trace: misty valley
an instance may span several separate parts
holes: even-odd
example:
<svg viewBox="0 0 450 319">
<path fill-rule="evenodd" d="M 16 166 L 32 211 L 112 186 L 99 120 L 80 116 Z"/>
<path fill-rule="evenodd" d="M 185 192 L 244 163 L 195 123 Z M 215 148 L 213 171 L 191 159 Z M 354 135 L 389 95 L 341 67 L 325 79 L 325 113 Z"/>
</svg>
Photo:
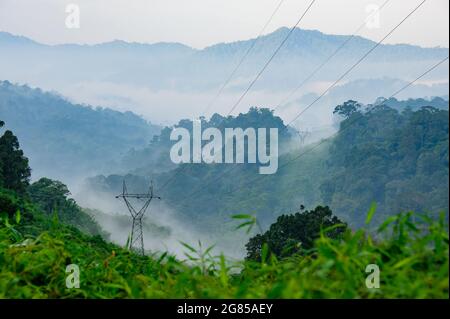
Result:
<svg viewBox="0 0 450 319">
<path fill-rule="evenodd" d="M 382 44 L 357 36 L 344 48 L 345 37 L 312 30 L 282 28 L 258 38 L 196 49 L 176 43 L 141 44 L 116 41 L 92 45 L 48 45 L 0 31 L 0 298 L 444 298 L 448 298 L 449 138 L 448 72 L 441 67 L 448 64 L 448 48 L 424 48 L 413 45 Z M 279 99 L 297 87 L 289 79 L 304 77 L 323 61 L 330 62 L 329 72 L 318 72 L 312 83 L 281 104 Z M 270 313 L 272 304 L 242 303 L 225 309 L 230 313 Z M 247 54 L 252 59 L 239 70 L 234 80 L 220 88 L 220 80 Z M 66 287 L 66 267 L 75 265 L 80 274 L 80 286 Z M 183 304 L 179 313 L 214 314 L 212 307 Z M 228 102 L 238 97 L 237 105 L 253 87 L 256 98 L 227 113 Z M 219 88 L 218 107 L 207 114 L 197 112 Z M 261 76 L 258 70 L 273 58 L 273 78 Z M 380 51 L 358 69 L 354 61 L 371 53 L 372 48 Z M 342 71 L 357 69 L 344 81 L 330 85 Z M 284 43 L 280 56 L 274 56 Z"/>
</svg>

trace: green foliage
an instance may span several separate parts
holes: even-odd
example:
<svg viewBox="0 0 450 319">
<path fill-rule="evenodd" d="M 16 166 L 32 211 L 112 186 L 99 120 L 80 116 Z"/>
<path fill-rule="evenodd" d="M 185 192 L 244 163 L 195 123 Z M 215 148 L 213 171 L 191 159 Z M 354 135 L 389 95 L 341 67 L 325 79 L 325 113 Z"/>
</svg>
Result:
<svg viewBox="0 0 450 319">
<path fill-rule="evenodd" d="M 127 250 L 108 243 L 99 237 L 92 237 L 63 224 L 51 228 L 44 218 L 39 221 L 40 233 L 32 236 L 21 225 L 0 223 L 0 298 L 448 298 L 449 269 L 448 258 L 448 226 L 443 215 L 437 220 L 419 214 L 407 213 L 394 216 L 380 228 L 379 239 L 373 240 L 365 230 L 354 232 L 347 230 L 341 240 L 329 238 L 323 231 L 313 244 L 315 248 L 310 254 L 294 256 L 280 260 L 268 254 L 268 248 L 263 248 L 262 261 L 229 262 L 223 255 L 213 256 L 211 248 L 195 248 L 188 244 L 183 245 L 191 257 L 188 261 L 181 261 L 167 253 L 139 256 Z M 367 274 L 364 270 L 368 264 L 377 264 L 380 269 L 380 289 L 368 289 L 365 284 Z M 68 289 L 65 285 L 67 264 L 77 264 L 80 269 L 80 289 Z M 11 231 L 17 228 L 21 231 L 21 236 L 13 236 Z"/>
<path fill-rule="evenodd" d="M 71 103 L 57 94 L 14 84 L 7 81 L 0 81 L 0 118 L 6 122 L 7 127 L 19 137 L 22 146 L 31 160 L 31 167 L 42 176 L 68 176 L 73 178 L 100 170 L 116 168 L 123 153 L 132 147 L 143 147 L 150 141 L 153 135 L 158 133 L 161 128 L 148 122 L 139 116 L 131 112 L 119 112 L 107 108 L 95 107 Z"/>
<path fill-rule="evenodd" d="M 67 224 L 72 225 L 85 232 L 92 235 L 102 235 L 103 237 L 107 237 L 107 235 L 101 228 L 94 218 L 81 208 L 77 204 L 72 198 L 68 198 L 70 192 L 67 187 L 63 183 L 46 178 L 42 178 L 28 186 L 28 193 L 32 201 L 44 212 L 55 220 L 55 223 L 60 221 Z"/>
<path fill-rule="evenodd" d="M 33 214 L 36 210 L 36 207 L 28 201 L 24 200 L 22 196 L 18 196 L 14 191 L 4 189 L 0 187 L 0 217 L 4 219 L 15 220 L 19 223 L 19 222 L 26 223 L 31 223 L 34 218 Z"/>
<path fill-rule="evenodd" d="M 351 110 L 340 126 L 346 129 L 329 146 L 319 149 L 319 155 L 308 155 L 306 160 L 248 187 L 246 192 L 238 192 L 217 203 L 208 202 L 210 207 L 195 206 L 198 196 L 191 202 L 186 218 L 192 220 L 192 212 L 196 212 L 196 219 L 207 219 L 210 211 L 219 211 L 216 222 L 232 211 L 234 222 L 240 221 L 238 228 L 253 232 L 259 220 L 273 220 L 274 208 L 285 208 L 309 192 L 313 202 L 320 185 L 324 199 L 329 199 L 350 222 L 365 227 L 355 231 L 346 229 L 340 220 L 332 216 L 330 208 L 318 206 L 315 210 L 279 217 L 266 233 L 257 234 L 248 243 L 249 260 L 234 262 L 221 255 L 214 255 L 214 246 L 204 247 L 200 241 L 197 247 L 182 242 L 187 260 L 180 260 L 165 252 L 157 252 L 147 256 L 139 256 L 128 250 L 107 242 L 100 236 L 88 235 L 100 232 L 96 225 L 69 196 L 69 191 L 64 184 L 48 179 L 42 179 L 28 187 L 29 198 L 11 189 L 0 188 L 0 298 L 448 298 L 449 263 L 447 214 L 435 215 L 407 213 L 392 216 L 393 206 L 404 212 L 412 206 L 424 211 L 439 207 L 447 200 L 448 180 L 448 112 L 429 108 L 400 113 L 385 106 L 366 114 Z M 233 176 L 209 187 L 199 196 L 206 200 L 245 183 L 254 172 L 252 167 L 244 166 Z M 208 181 L 224 170 L 217 166 L 206 168 L 202 166 L 187 169 L 191 175 L 173 187 L 174 194 L 182 194 L 200 179 Z M 66 265 L 74 263 L 81 269 L 81 289 L 69 289 L 65 287 Z M 381 289 L 366 288 L 366 266 L 375 263 L 381 269 Z M 349 126 L 355 116 L 364 116 L 358 125 Z M 366 218 L 360 213 L 361 207 L 371 206 Z M 380 225 L 377 232 L 367 228 L 374 223 Z M 379 203 L 376 214 L 374 200 Z M 282 158 L 288 161 L 292 154 Z M 279 199 L 279 193 L 286 197 Z"/>
<path fill-rule="evenodd" d="M 237 229 L 246 228 L 246 232 L 247 234 L 250 233 L 254 226 L 257 225 L 258 222 L 256 217 L 251 215 L 245 214 L 238 214 L 230 216 L 234 219 L 244 221 L 235 228 Z"/>
<path fill-rule="evenodd" d="M 369 113 L 357 101 L 347 101 L 336 108 L 344 117 L 341 123 L 341 132 L 334 138 L 285 153 L 280 152 L 278 172 L 272 175 L 258 176 L 255 165 L 181 165 L 173 170 L 154 176 L 158 186 L 169 180 L 175 181 L 163 190 L 161 196 L 177 211 L 179 220 L 195 225 L 200 230 L 211 228 L 217 229 L 212 236 L 216 241 L 225 238 L 246 241 L 249 236 L 244 232 L 235 233 L 236 221 L 230 221 L 229 216 L 245 214 L 256 217 L 263 229 L 267 229 L 274 219 L 302 203 L 309 207 L 328 205 L 336 216 L 348 222 L 352 228 L 365 226 L 365 213 L 374 200 L 377 204 L 377 213 L 371 222 L 371 227 L 375 227 L 394 212 L 414 211 L 423 212 L 448 211 L 448 110 L 426 107 L 426 103 L 440 106 L 436 101 L 416 100 L 402 101 L 402 112 L 388 106 L 379 106 Z M 138 175 L 151 169 L 146 169 L 127 176 L 113 175 L 91 179 L 89 191 L 107 192 L 114 195 L 120 192 L 123 178 L 137 189 L 145 189 L 149 181 Z M 226 125 L 246 127 L 260 122 L 281 128 L 282 122 L 265 110 L 256 109 L 249 113 L 227 118 Z M 152 145 L 152 151 L 135 158 L 141 162 L 151 153 L 164 146 L 166 156 L 171 145 L 169 139 L 170 130 L 165 129 Z M 256 235 L 257 229 L 250 218 L 241 221 L 247 223 L 243 228 L 250 231 L 249 235 Z M 220 123 L 225 119 L 217 115 L 202 123 L 202 127 Z M 190 128 L 191 121 L 180 121 L 179 126 Z M 394 106 L 393 99 L 386 101 Z"/>
<path fill-rule="evenodd" d="M 181 245 L 187 249 L 187 250 L 184 254 L 189 262 L 193 262 L 199 266 L 202 274 L 213 274 L 215 270 L 216 264 L 216 259 L 210 254 L 216 245 L 212 245 L 208 247 L 204 248 L 201 242 L 202 241 L 198 241 L 198 247 L 197 249 L 188 244 L 184 242 L 180 242 Z"/>
<path fill-rule="evenodd" d="M 66 203 L 70 194 L 70 192 L 66 185 L 59 181 L 52 180 L 44 177 L 35 182 L 28 187 L 28 192 L 32 201 L 37 204 L 45 211 L 49 213 L 55 208 L 59 208 L 63 207 Z"/>
<path fill-rule="evenodd" d="M 22 203 L 19 199 L 14 192 L 0 188 L 0 206 L 2 210 L 2 213 L 6 214 L 7 216 L 12 217 L 15 211 L 19 210 L 21 208 L 22 204 Z"/>
<path fill-rule="evenodd" d="M 350 100 L 345 102 L 341 105 L 336 106 L 333 112 L 333 114 L 338 114 L 347 118 L 351 116 L 353 114 L 357 112 L 360 112 L 362 108 L 362 105 L 356 101 L 352 100 Z"/>
<path fill-rule="evenodd" d="M 0 298 L 448 298 L 448 255 L 448 227 L 443 213 L 438 220 L 425 215 L 409 213 L 392 216 L 382 224 L 375 240 L 364 229 L 354 232 L 347 230 L 340 240 L 329 234 L 337 230 L 338 221 L 331 218 L 331 212 L 325 208 L 316 209 L 328 223 L 321 222 L 320 218 L 306 217 L 308 228 L 319 230 L 319 235 L 309 240 L 314 249 L 282 259 L 277 258 L 268 244 L 262 244 L 260 262 L 244 261 L 234 262 L 213 253 L 214 247 L 203 247 L 200 241 L 197 249 L 188 243 L 182 244 L 186 250 L 187 260 L 179 260 L 166 252 L 140 256 L 128 250 L 106 242 L 102 237 L 89 235 L 59 219 L 60 214 L 55 207 L 50 214 L 44 211 L 49 199 L 61 207 L 68 194 L 64 185 L 50 180 L 42 180 L 31 188 L 30 197 L 38 201 L 38 206 L 9 190 L 0 189 L 0 213 Z M 365 266 L 376 263 L 381 268 L 381 289 L 368 289 L 365 284 Z M 69 263 L 79 265 L 81 285 L 79 289 L 66 288 L 66 267 Z M 43 193 L 49 195 L 45 200 L 35 195 Z M 374 214 L 374 205 L 368 215 L 367 222 Z M 237 220 L 247 218 L 242 214 Z M 298 216 L 294 220 L 306 219 Z"/>
<path fill-rule="evenodd" d="M 188 130 L 193 138 L 193 120 L 183 119 L 172 127 L 166 127 L 162 129 L 160 135 L 154 137 L 150 143 L 144 149 L 131 149 L 125 156 L 123 160 L 124 166 L 130 168 L 133 173 L 144 176 L 157 172 L 173 170 L 177 167 L 170 158 L 170 149 L 177 142 L 170 139 L 170 135 L 173 128 L 183 128 Z M 202 130 L 212 127 L 217 128 L 224 134 L 225 128 L 241 128 L 244 130 L 248 128 L 277 128 L 279 131 L 279 142 L 281 150 L 290 137 L 290 131 L 286 129 L 285 125 L 280 117 L 274 115 L 272 111 L 266 108 L 261 108 L 251 107 L 247 113 L 240 113 L 237 117 L 232 116 L 224 117 L 216 113 L 208 120 L 203 117 L 200 118 Z M 247 149 L 247 141 L 245 141 L 245 146 Z M 207 141 L 203 141 L 203 145 L 207 143 Z"/>
<path fill-rule="evenodd" d="M 23 193 L 28 185 L 31 173 L 31 170 L 28 165 L 28 159 L 24 156 L 23 152 L 20 148 L 17 137 L 8 129 L 0 138 L 0 187 L 2 187 Z M 2 121 L 0 126 L 1 128 L 5 123 Z"/>
<path fill-rule="evenodd" d="M 315 240 L 320 237 L 321 232 L 325 232 L 327 237 L 337 239 L 345 232 L 346 225 L 335 216 L 333 216 L 331 210 L 327 207 L 318 206 L 314 210 L 301 212 L 290 215 L 282 215 L 278 217 L 276 222 L 271 225 L 268 231 L 263 234 L 258 234 L 250 239 L 246 245 L 247 251 L 247 259 L 257 261 L 262 260 L 262 252 L 265 244 L 269 252 L 278 258 L 307 253 L 314 247 Z"/>
<path fill-rule="evenodd" d="M 444 99 L 440 97 L 434 97 L 430 99 L 418 98 L 414 99 L 410 98 L 406 100 L 398 100 L 395 98 L 383 99 L 382 104 L 397 110 L 399 111 L 403 111 L 407 109 L 413 110 L 415 111 L 419 110 L 424 106 L 431 106 L 435 108 L 448 111 L 449 107 L 449 101 Z M 380 100 L 376 102 L 378 103 L 382 102 Z"/>
<path fill-rule="evenodd" d="M 374 217 L 374 224 L 378 224 L 393 212 L 402 212 L 412 210 L 422 212 L 431 212 L 448 211 L 449 142 L 448 138 L 449 128 L 449 111 L 424 106 L 416 111 L 407 108 L 401 113 L 389 107 L 381 105 L 369 112 L 363 113 L 359 112 L 350 114 L 341 124 L 341 132 L 333 141 L 327 166 L 328 176 L 319 187 L 324 202 L 328 203 L 337 214 L 347 220 L 352 227 L 364 226 L 364 215 L 360 213 L 367 209 L 374 200 L 378 204 L 377 213 Z"/>
</svg>

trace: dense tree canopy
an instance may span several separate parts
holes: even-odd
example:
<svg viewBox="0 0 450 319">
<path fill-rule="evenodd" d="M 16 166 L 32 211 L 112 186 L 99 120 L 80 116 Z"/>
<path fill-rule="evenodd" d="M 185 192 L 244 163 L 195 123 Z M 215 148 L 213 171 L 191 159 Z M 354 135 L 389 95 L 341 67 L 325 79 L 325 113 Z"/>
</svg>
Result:
<svg viewBox="0 0 450 319">
<path fill-rule="evenodd" d="M 75 178 L 101 170 L 116 168 L 122 155 L 132 147 L 142 147 L 160 130 L 159 126 L 153 125 L 132 112 L 119 112 L 111 109 L 71 103 L 57 94 L 14 84 L 7 81 L 0 81 L 0 116 L 19 139 L 22 148 L 29 158 L 33 171 L 42 176 L 50 176 L 61 179 Z"/>
<path fill-rule="evenodd" d="M 160 134 L 154 137 L 146 147 L 142 149 L 132 149 L 124 156 L 123 165 L 130 168 L 132 172 L 141 175 L 148 175 L 157 172 L 173 170 L 177 167 L 170 158 L 170 149 L 177 142 L 169 139 L 173 128 L 184 128 L 188 130 L 192 140 L 193 122 L 189 119 L 182 119 L 178 123 L 171 127 L 166 127 L 162 129 Z M 287 128 L 282 119 L 274 114 L 273 111 L 266 108 L 251 107 L 248 112 L 240 114 L 236 116 L 229 116 L 225 117 L 215 113 L 209 120 L 204 117 L 200 117 L 202 131 L 210 127 L 218 128 L 224 137 L 225 128 L 240 128 L 244 130 L 248 128 L 277 128 L 279 135 L 279 143 L 280 153 L 290 140 L 291 136 L 291 131 Z M 248 141 L 249 140 L 245 139 L 245 149 L 247 149 Z M 208 141 L 202 141 L 203 146 Z"/>
<path fill-rule="evenodd" d="M 362 105 L 356 101 L 352 100 L 349 100 L 340 105 L 336 106 L 333 112 L 334 114 L 338 114 L 343 116 L 347 118 L 348 117 L 355 113 L 360 111 L 362 107 Z"/>
<path fill-rule="evenodd" d="M 437 214 L 441 211 L 448 211 L 448 192 L 449 142 L 448 138 L 449 126 L 448 111 L 426 106 L 414 111 L 408 108 L 400 112 L 383 104 L 365 113 L 351 113 L 341 124 L 341 132 L 333 141 L 328 162 L 328 178 L 324 180 L 320 188 L 323 200 L 354 226 L 362 225 L 365 216 L 364 214 L 373 200 L 378 204 L 376 219 L 380 220 L 393 212 L 412 210 Z"/>
<path fill-rule="evenodd" d="M 14 190 L 18 192 L 24 192 L 29 183 L 31 171 L 28 165 L 28 159 L 24 156 L 23 152 L 20 148 L 19 142 L 17 138 L 10 130 L 6 130 L 0 138 L 0 186 L 5 187 L 3 188 Z M 0 127 L 3 127 L 4 122 L 0 120 Z"/>
<path fill-rule="evenodd" d="M 326 206 L 317 206 L 314 210 L 298 212 L 290 215 L 282 215 L 278 217 L 276 222 L 271 225 L 268 231 L 251 238 L 246 245 L 247 251 L 247 259 L 254 260 L 259 260 L 261 257 L 261 251 L 264 244 L 267 244 L 270 253 L 274 254 L 278 257 L 286 257 L 295 254 L 301 253 L 313 248 L 314 242 L 320 235 L 321 229 L 329 237 L 335 239 L 339 237 L 346 229 L 346 225 L 335 216 L 333 216 L 332 211 Z M 338 226 L 330 230 L 325 230 L 333 226 Z"/>
<path fill-rule="evenodd" d="M 355 101 L 344 102 L 337 109 L 341 118 L 339 134 L 321 143 L 308 146 L 297 152 L 292 151 L 280 155 L 278 173 L 258 178 L 256 169 L 250 165 L 181 165 L 175 170 L 153 175 L 158 186 L 172 179 L 170 186 L 161 191 L 161 196 L 177 211 L 180 219 L 198 226 L 200 230 L 208 228 L 216 229 L 220 232 L 233 232 L 234 224 L 230 222 L 230 215 L 242 213 L 256 215 L 263 228 L 267 229 L 279 215 L 303 203 L 308 207 L 327 204 L 336 216 L 348 222 L 354 229 L 364 225 L 366 213 L 373 201 L 377 202 L 377 212 L 371 225 L 375 226 L 395 212 L 404 211 L 432 212 L 435 216 L 441 211 L 448 212 L 448 110 L 430 107 L 423 103 L 434 104 L 426 100 L 410 100 L 414 108 L 402 106 L 401 111 L 382 104 L 372 110 Z M 123 178 L 137 189 L 145 189 L 148 182 L 140 171 L 132 175 L 122 175 L 100 176 L 89 180 L 90 189 L 113 194 L 120 192 Z M 226 119 L 231 125 L 234 118 L 241 125 L 246 122 L 270 116 L 270 111 L 255 109 L 248 115 L 241 114 L 238 121 L 234 116 Z M 216 114 L 209 122 L 221 122 L 223 118 Z M 166 140 L 170 131 L 163 130 L 160 140 Z M 157 141 L 153 146 L 156 154 L 159 147 Z M 278 118 L 267 121 L 275 125 Z M 182 124 L 189 128 L 191 122 L 187 121 Z M 230 237 L 236 238 L 234 232 Z"/>
<path fill-rule="evenodd" d="M 57 216 L 59 220 L 75 226 L 79 229 L 91 234 L 101 234 L 105 235 L 95 220 L 80 207 L 77 204 L 74 199 L 67 197 L 71 194 L 66 185 L 59 181 L 52 180 L 47 178 L 42 178 L 28 186 L 28 193 L 33 202 L 39 206 L 46 214 Z"/>
</svg>

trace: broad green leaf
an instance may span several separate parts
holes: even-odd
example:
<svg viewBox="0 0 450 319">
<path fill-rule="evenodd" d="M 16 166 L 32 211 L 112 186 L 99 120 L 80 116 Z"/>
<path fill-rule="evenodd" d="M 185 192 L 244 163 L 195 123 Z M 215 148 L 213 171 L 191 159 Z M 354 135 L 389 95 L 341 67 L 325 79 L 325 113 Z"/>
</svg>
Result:
<svg viewBox="0 0 450 319">
<path fill-rule="evenodd" d="M 368 212 L 367 215 L 366 219 L 365 224 L 368 225 L 372 219 L 377 207 L 376 202 L 372 202 L 372 203 Z"/>
<path fill-rule="evenodd" d="M 398 217 L 396 216 L 389 216 L 378 228 L 378 232 L 383 232 L 387 227 L 398 219 Z"/>
<path fill-rule="evenodd" d="M 17 210 L 15 216 L 15 218 L 16 224 L 20 224 L 21 218 L 20 210 Z"/>
<path fill-rule="evenodd" d="M 238 214 L 230 216 L 234 219 L 252 219 L 253 217 L 252 215 L 244 214 Z"/>
<path fill-rule="evenodd" d="M 267 259 L 267 257 L 269 253 L 269 248 L 267 244 L 268 243 L 264 243 L 262 246 L 261 253 L 261 262 L 264 264 Z"/>
<path fill-rule="evenodd" d="M 158 265 L 159 264 L 163 261 L 166 256 L 167 256 L 168 252 L 167 251 L 163 253 L 157 261 Z"/>
<path fill-rule="evenodd" d="M 207 255 L 215 246 L 216 245 L 211 245 L 213 246 L 208 247 L 204 253 L 204 255 Z"/>
<path fill-rule="evenodd" d="M 188 244 L 184 242 L 180 241 L 179 240 L 180 244 L 181 244 L 186 248 L 192 252 L 197 253 L 197 250 Z"/>
<path fill-rule="evenodd" d="M 236 230 L 242 228 L 246 226 L 253 225 L 254 223 L 254 221 L 247 221 L 249 222 L 245 222 L 241 224 L 236 227 Z"/>
</svg>

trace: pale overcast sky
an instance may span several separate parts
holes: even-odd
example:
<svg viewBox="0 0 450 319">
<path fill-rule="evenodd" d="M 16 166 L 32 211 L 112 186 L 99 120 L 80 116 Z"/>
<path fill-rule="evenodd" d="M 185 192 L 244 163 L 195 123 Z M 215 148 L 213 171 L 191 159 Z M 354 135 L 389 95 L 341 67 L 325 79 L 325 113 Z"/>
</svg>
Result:
<svg viewBox="0 0 450 319">
<path fill-rule="evenodd" d="M 219 42 L 228 42 L 255 37 L 280 0 L 0 0 L 0 30 L 29 37 L 37 41 L 50 44 L 65 43 L 96 43 L 119 39 L 131 42 L 180 42 L 197 48 L 201 48 Z M 387 43 L 408 43 L 431 47 L 438 46 L 449 47 L 449 0 L 428 0 L 425 4 L 404 24 L 390 37 Z M 300 26 L 301 28 L 316 29 L 326 33 L 339 34 L 350 34 L 367 18 L 366 8 L 374 3 L 380 5 L 386 0 L 317 0 Z M 380 28 L 362 29 L 361 35 L 376 40 L 380 38 L 412 10 L 422 0 L 391 0 L 380 13 Z M 282 26 L 292 26 L 311 0 L 285 0 L 282 6 L 265 33 L 270 32 Z M 65 25 L 67 4 L 78 4 L 80 11 L 80 29 L 68 29 Z"/>
</svg>

